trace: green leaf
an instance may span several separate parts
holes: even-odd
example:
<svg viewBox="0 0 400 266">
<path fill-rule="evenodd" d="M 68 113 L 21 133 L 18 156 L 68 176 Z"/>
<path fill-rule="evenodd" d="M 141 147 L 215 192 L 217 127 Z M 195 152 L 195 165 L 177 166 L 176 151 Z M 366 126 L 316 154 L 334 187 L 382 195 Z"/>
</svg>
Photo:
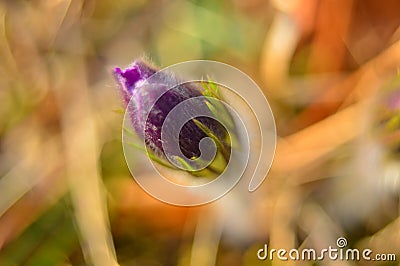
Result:
<svg viewBox="0 0 400 266">
<path fill-rule="evenodd" d="M 151 152 L 149 150 L 138 144 L 133 142 L 126 142 L 126 144 L 145 153 L 151 160 L 160 164 L 171 169 L 176 169 L 170 163 Z"/>
</svg>

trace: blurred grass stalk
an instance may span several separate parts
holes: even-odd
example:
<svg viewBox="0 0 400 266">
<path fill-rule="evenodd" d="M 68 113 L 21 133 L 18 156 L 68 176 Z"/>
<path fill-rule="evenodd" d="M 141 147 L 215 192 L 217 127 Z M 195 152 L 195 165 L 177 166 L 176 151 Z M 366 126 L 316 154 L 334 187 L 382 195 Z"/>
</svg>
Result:
<svg viewBox="0 0 400 266">
<path fill-rule="evenodd" d="M 397 70 L 397 65 L 400 60 L 400 41 L 398 41 L 369 62 L 341 82 L 329 88 L 323 97 L 329 98 L 329 92 L 340 94 L 344 100 L 338 112 L 306 128 L 284 138 L 278 143 L 275 161 L 273 166 L 273 170 L 284 172 L 294 171 L 308 165 L 317 159 L 322 157 L 342 144 L 348 142 L 363 132 L 358 123 L 354 123 L 369 109 L 369 103 L 377 91 Z M 338 100 L 331 96 L 331 100 Z M 379 70 L 379 76 L 375 72 Z M 334 127 L 335 132 L 331 132 Z"/>
<path fill-rule="evenodd" d="M 98 145 L 94 119 L 92 115 L 91 105 L 88 90 L 86 83 L 86 77 L 84 61 L 80 58 L 57 58 L 53 58 L 56 72 L 55 75 L 60 78 L 55 87 L 61 111 L 63 141 L 66 152 L 66 156 L 67 172 L 69 177 L 70 191 L 77 223 L 81 233 L 82 241 L 81 246 L 87 261 L 94 265 L 118 265 L 110 231 L 105 196 L 105 190 L 99 174 L 99 168 L 97 164 Z"/>
<path fill-rule="evenodd" d="M 96 127 L 93 115 L 92 105 L 87 84 L 86 64 L 82 54 L 76 52 L 85 50 L 84 43 L 81 34 L 79 21 L 84 2 L 61 1 L 49 6 L 50 10 L 61 8 L 60 16 L 55 15 L 56 19 L 61 19 L 60 25 L 64 26 L 63 30 L 71 31 L 75 33 L 68 36 L 68 41 L 71 46 L 73 53 L 51 54 L 50 61 L 52 68 L 52 77 L 56 77 L 52 85 L 60 112 L 61 133 L 63 144 L 66 170 L 68 178 L 69 190 L 72 200 L 75 217 L 80 233 L 81 247 L 87 264 L 94 265 L 118 265 L 109 225 L 105 192 L 102 181 L 100 178 L 98 162 L 99 146 L 96 133 Z M 61 26 L 55 28 L 55 37 L 60 32 Z M 67 21 L 69 23 L 61 25 Z"/>
<path fill-rule="evenodd" d="M 335 108 L 339 108 L 338 112 L 316 123 L 282 139 L 278 144 L 273 169 L 282 172 L 289 172 L 303 167 L 322 157 L 342 144 L 347 142 L 353 139 L 361 133 L 357 123 L 353 123 L 368 110 L 369 106 L 365 101 L 370 102 L 373 98 L 376 92 L 398 69 L 398 62 L 400 62 L 400 41 L 397 41 L 374 58 L 365 64 L 359 69 L 341 81 L 327 88 L 322 95 L 316 102 L 320 101 L 329 104 L 333 103 L 330 110 L 335 113 Z M 281 56 L 277 53 L 278 58 L 266 56 L 266 62 L 262 65 L 269 66 L 276 66 L 275 61 L 286 61 L 285 58 L 289 58 L 292 52 L 291 49 L 286 49 L 286 54 Z M 294 86 L 299 81 L 290 77 L 288 72 L 283 73 L 278 73 L 278 77 L 284 76 L 285 86 L 295 91 L 302 89 Z M 274 36 L 269 36 L 266 42 L 265 49 L 269 50 L 274 44 L 267 44 L 274 39 Z M 314 112 L 313 105 L 309 105 L 304 112 L 305 114 L 309 110 Z M 266 70 L 266 79 L 272 75 Z M 284 71 L 288 71 L 288 67 L 284 67 Z M 280 31 L 286 31 L 284 26 Z M 336 132 L 331 132 L 334 127 Z M 281 33 L 275 33 L 280 36 Z M 281 19 L 279 15 L 278 20 Z"/>
</svg>

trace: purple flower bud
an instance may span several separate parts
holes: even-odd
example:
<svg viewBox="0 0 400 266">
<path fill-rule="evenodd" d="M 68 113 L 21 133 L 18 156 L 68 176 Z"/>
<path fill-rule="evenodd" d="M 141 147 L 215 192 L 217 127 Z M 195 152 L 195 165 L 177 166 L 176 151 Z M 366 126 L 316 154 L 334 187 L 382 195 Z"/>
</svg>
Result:
<svg viewBox="0 0 400 266">
<path fill-rule="evenodd" d="M 175 106 L 182 103 L 186 100 L 203 95 L 201 87 L 193 83 L 184 83 L 180 85 L 177 78 L 172 75 L 161 72 L 151 78 L 149 78 L 158 71 L 141 60 L 137 60 L 125 69 L 115 68 L 113 73 L 116 80 L 119 85 L 126 107 L 132 97 L 128 109 L 134 130 L 139 137 L 143 138 L 147 146 L 158 156 L 163 157 L 166 155 L 163 147 L 174 144 L 168 142 L 170 136 L 163 136 L 163 142 L 161 138 L 162 126 L 167 127 L 167 132 L 172 132 L 175 125 L 163 125 L 167 116 Z M 190 103 L 186 106 L 184 110 L 195 117 L 197 123 L 201 123 L 202 129 L 192 120 L 188 121 L 181 129 L 179 136 L 179 144 L 181 152 L 188 158 L 198 158 L 201 153 L 199 149 L 200 140 L 211 135 L 206 133 L 205 128 L 216 138 L 221 147 L 225 151 L 223 155 L 227 161 L 230 154 L 230 140 L 226 129 L 217 120 L 204 116 L 200 117 L 196 117 L 196 113 L 208 113 L 212 116 L 211 110 L 204 101 L 197 101 L 196 104 Z M 167 154 L 173 156 L 176 154 Z M 151 110 L 148 109 L 152 106 Z"/>
<path fill-rule="evenodd" d="M 142 61 L 137 60 L 130 66 L 124 70 L 122 70 L 118 67 L 114 69 L 114 76 L 119 85 L 120 89 L 126 105 L 128 104 L 130 99 L 133 94 L 134 89 L 144 82 L 147 78 L 156 73 L 156 70 L 152 68 Z"/>
</svg>

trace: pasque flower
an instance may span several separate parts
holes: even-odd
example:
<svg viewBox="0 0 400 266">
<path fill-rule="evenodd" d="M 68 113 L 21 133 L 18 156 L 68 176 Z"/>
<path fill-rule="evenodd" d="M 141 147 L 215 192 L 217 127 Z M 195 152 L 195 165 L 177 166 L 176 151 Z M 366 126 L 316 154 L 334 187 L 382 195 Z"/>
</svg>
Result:
<svg viewBox="0 0 400 266">
<path fill-rule="evenodd" d="M 165 158 L 166 154 L 165 149 L 169 145 L 173 145 L 173 142 L 169 143 L 169 136 L 162 136 L 162 126 L 167 127 L 167 132 L 175 126 L 174 124 L 164 125 L 167 116 L 175 106 L 189 99 L 206 95 L 206 96 L 217 95 L 211 92 L 212 87 L 206 86 L 203 87 L 197 83 L 182 83 L 178 82 L 178 78 L 172 74 L 160 72 L 153 76 L 158 70 L 142 60 L 137 60 L 125 69 L 115 68 L 113 72 L 115 79 L 119 86 L 125 106 L 128 110 L 133 128 L 136 134 L 143 139 L 146 145 L 153 154 L 159 158 Z M 184 124 L 179 133 L 179 147 L 182 153 L 189 159 L 194 159 L 200 157 L 201 153 L 199 147 L 200 141 L 206 137 L 211 137 L 215 142 L 218 149 L 216 161 L 219 153 L 224 162 L 224 166 L 221 168 L 221 160 L 219 160 L 218 165 L 212 164 L 208 169 L 218 173 L 225 167 L 230 155 L 231 144 L 229 135 L 225 127 L 219 122 L 213 118 L 204 116 L 196 117 L 196 113 L 206 113 L 215 114 L 215 110 L 221 110 L 221 106 L 216 106 L 211 101 L 203 102 L 190 103 L 184 108 L 185 112 L 193 114 L 194 118 Z M 225 110 L 224 115 L 225 118 L 230 115 Z M 178 156 L 175 154 L 167 154 L 170 156 Z"/>
</svg>

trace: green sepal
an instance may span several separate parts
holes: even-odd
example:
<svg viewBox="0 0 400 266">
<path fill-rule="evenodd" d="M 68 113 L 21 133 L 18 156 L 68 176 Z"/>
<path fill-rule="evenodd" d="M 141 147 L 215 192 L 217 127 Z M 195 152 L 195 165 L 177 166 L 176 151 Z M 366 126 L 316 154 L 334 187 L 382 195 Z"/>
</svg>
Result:
<svg viewBox="0 0 400 266">
<path fill-rule="evenodd" d="M 127 142 L 128 145 L 141 151 L 147 154 L 145 155 L 148 156 L 151 160 L 160 164 L 171 169 L 175 169 L 174 168 L 170 163 L 165 160 L 162 159 L 158 156 L 137 144 L 132 142 Z"/>
<path fill-rule="evenodd" d="M 112 111 L 115 112 L 115 113 L 124 115 L 125 114 L 125 110 L 121 108 L 118 108 Z"/>
</svg>

